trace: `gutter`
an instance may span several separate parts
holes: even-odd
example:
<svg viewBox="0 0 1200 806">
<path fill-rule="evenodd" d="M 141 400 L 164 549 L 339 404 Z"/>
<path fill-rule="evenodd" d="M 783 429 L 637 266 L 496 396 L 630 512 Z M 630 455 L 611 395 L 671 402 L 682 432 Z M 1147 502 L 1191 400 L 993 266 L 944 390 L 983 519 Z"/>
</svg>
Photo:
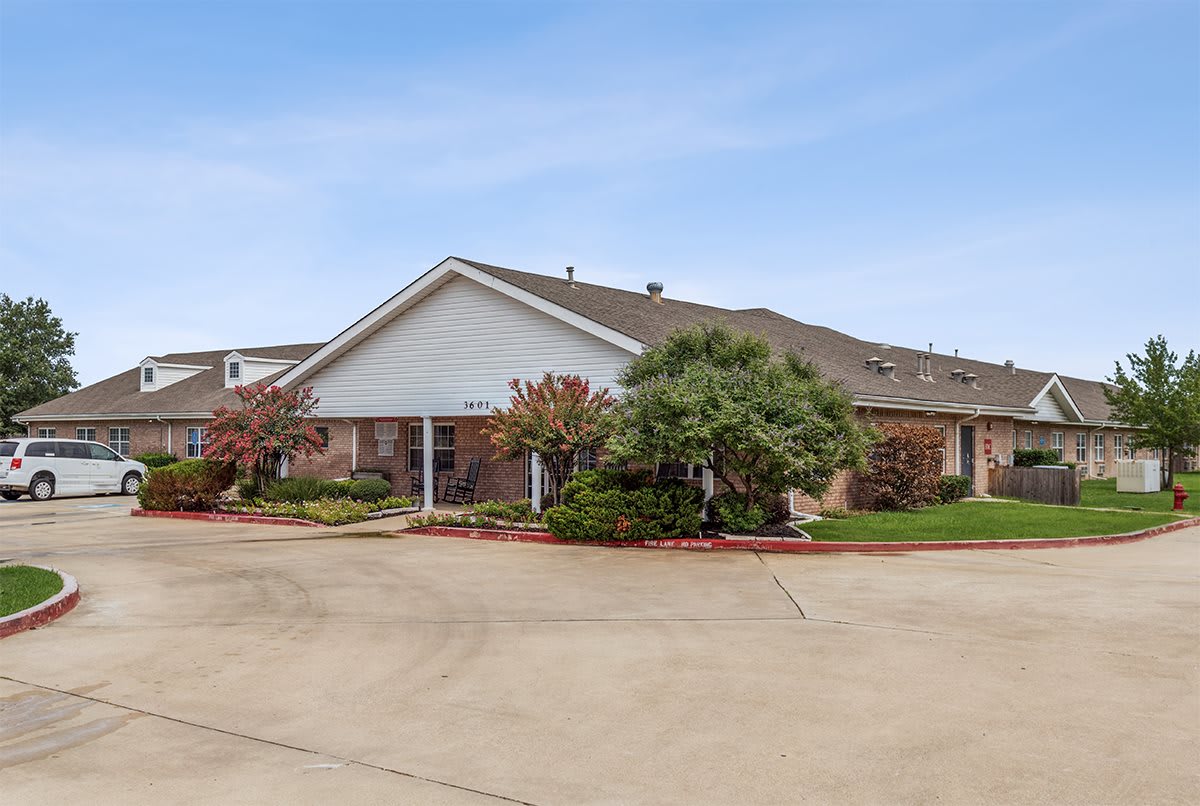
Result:
<svg viewBox="0 0 1200 806">
<path fill-rule="evenodd" d="M 161 415 L 156 415 L 155 421 L 166 426 L 167 433 L 166 452 L 169 454 L 173 453 L 172 444 L 172 430 L 171 425 L 164 420 Z"/>
</svg>

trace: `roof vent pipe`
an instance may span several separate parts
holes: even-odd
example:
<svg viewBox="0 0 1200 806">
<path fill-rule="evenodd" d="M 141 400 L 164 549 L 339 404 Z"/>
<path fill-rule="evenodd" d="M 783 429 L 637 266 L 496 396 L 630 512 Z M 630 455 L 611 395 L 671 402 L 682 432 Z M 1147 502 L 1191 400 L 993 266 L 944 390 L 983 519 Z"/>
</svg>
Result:
<svg viewBox="0 0 1200 806">
<path fill-rule="evenodd" d="M 647 290 L 649 293 L 651 299 L 654 303 L 663 304 L 662 294 L 664 286 L 661 282 L 652 282 L 647 285 Z"/>
<path fill-rule="evenodd" d="M 575 286 L 574 276 L 575 266 L 567 266 L 566 269 L 567 279 L 567 283 L 573 287 Z"/>
<path fill-rule="evenodd" d="M 967 383 L 977 390 L 979 388 L 978 375 L 971 373 L 967 373 L 964 377 L 962 382 Z"/>
<path fill-rule="evenodd" d="M 873 371 L 878 372 L 881 364 L 883 363 L 881 358 L 876 357 L 872 357 L 865 362 L 867 368 Z"/>
<path fill-rule="evenodd" d="M 885 362 L 880 365 L 879 372 L 886 377 L 895 380 L 895 364 L 891 362 Z"/>
<path fill-rule="evenodd" d="M 1016 375 L 1015 362 L 1011 359 L 1005 361 L 1005 367 L 1009 369 L 1011 375 Z"/>
<path fill-rule="evenodd" d="M 963 382 L 963 376 L 965 375 L 965 371 L 960 369 L 956 369 L 951 371 L 950 375 L 953 381 L 959 382 Z"/>
</svg>

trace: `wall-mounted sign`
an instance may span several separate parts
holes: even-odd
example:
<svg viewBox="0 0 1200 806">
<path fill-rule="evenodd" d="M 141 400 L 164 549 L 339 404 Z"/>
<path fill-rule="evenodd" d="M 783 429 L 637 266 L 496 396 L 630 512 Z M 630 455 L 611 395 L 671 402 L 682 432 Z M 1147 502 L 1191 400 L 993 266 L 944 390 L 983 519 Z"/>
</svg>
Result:
<svg viewBox="0 0 1200 806">
<path fill-rule="evenodd" d="M 992 455 L 992 439 L 988 438 L 985 438 L 984 443 L 984 451 L 985 455 Z"/>
<path fill-rule="evenodd" d="M 491 410 L 490 402 L 485 400 L 475 400 L 473 401 L 464 401 L 463 406 L 464 410 Z"/>
<path fill-rule="evenodd" d="M 1043 436 L 1044 437 L 1039 437 L 1038 442 L 1039 446 L 1044 446 L 1045 444 L 1045 437 Z"/>
<path fill-rule="evenodd" d="M 377 417 L 374 422 L 384 423 L 388 423 L 397 422 L 399 418 L 393 417 Z"/>
</svg>

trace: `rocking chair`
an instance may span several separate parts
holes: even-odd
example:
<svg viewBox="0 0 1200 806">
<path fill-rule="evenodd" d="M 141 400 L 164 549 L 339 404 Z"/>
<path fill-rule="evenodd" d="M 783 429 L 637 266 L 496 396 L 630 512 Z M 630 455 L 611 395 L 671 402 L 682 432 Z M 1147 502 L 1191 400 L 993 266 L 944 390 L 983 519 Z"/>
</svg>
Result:
<svg viewBox="0 0 1200 806">
<path fill-rule="evenodd" d="M 475 502 L 475 489 L 482 459 L 473 458 L 470 462 L 466 477 L 448 479 L 442 500 L 449 503 L 471 504 Z"/>
</svg>

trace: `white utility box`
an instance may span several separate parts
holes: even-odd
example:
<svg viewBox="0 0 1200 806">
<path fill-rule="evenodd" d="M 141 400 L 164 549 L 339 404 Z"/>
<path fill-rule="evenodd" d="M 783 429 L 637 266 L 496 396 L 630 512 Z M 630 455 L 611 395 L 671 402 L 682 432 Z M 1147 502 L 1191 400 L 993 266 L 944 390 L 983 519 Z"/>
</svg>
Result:
<svg viewBox="0 0 1200 806">
<path fill-rule="evenodd" d="M 1161 469 L 1159 460 L 1119 460 L 1117 464 L 1117 492 L 1148 493 L 1159 492 L 1161 488 Z"/>
</svg>

